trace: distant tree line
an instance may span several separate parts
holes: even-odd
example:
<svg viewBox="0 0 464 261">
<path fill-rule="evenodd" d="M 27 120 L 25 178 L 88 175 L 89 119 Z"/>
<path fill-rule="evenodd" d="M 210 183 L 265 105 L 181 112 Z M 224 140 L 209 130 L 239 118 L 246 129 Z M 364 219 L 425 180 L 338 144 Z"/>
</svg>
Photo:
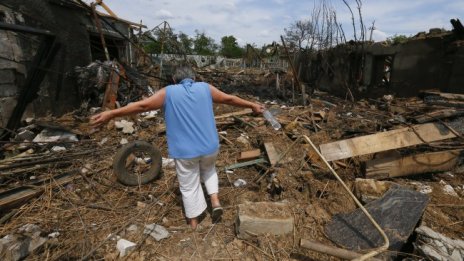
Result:
<svg viewBox="0 0 464 261">
<path fill-rule="evenodd" d="M 188 55 L 192 54 L 199 55 L 221 55 L 228 58 L 239 58 L 243 57 L 245 51 L 244 47 L 239 46 L 237 40 L 233 35 L 223 36 L 219 45 L 217 44 L 213 38 L 198 30 L 195 30 L 195 35 L 191 37 L 183 32 L 175 33 L 171 27 L 165 25 L 162 27 L 158 27 L 146 32 L 141 35 L 140 39 L 146 52 L 154 54 L 166 53 L 173 54 L 184 54 Z"/>
</svg>

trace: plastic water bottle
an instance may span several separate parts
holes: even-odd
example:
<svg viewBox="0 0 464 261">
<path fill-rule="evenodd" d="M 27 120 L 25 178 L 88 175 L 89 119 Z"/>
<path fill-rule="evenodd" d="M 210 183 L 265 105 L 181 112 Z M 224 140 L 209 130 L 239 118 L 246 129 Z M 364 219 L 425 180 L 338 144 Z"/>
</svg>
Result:
<svg viewBox="0 0 464 261">
<path fill-rule="evenodd" d="M 266 109 L 263 113 L 263 115 L 265 118 L 271 125 L 275 130 L 279 130 L 281 127 L 281 125 L 275 118 L 272 114 L 272 113 L 267 110 Z"/>
</svg>

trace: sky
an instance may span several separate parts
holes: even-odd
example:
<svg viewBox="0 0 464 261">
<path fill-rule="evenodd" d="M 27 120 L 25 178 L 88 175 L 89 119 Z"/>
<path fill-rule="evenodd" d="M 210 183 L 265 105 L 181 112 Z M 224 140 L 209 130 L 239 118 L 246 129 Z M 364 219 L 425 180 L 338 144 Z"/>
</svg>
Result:
<svg viewBox="0 0 464 261">
<path fill-rule="evenodd" d="M 280 35 L 284 34 L 284 28 L 288 28 L 295 21 L 309 19 L 315 4 L 322 0 L 186 0 L 103 0 L 119 17 L 135 22 L 142 22 L 150 29 L 157 26 L 164 21 L 167 21 L 177 34 L 180 30 L 193 38 L 196 29 L 211 37 L 219 44 L 222 36 L 233 35 L 242 46 L 248 43 L 260 46 L 280 40 Z M 434 28 L 452 29 L 449 21 L 453 18 L 458 18 L 464 22 L 464 0 L 363 0 L 362 5 L 362 14 L 365 27 L 369 28 L 375 20 L 373 35 L 374 41 L 381 41 L 396 34 L 411 35 Z M 342 25 L 347 38 L 352 38 L 353 34 L 352 18 L 348 8 L 344 4 L 342 0 L 324 0 L 333 6 L 336 11 L 338 20 Z M 347 0 L 354 12 L 357 12 L 355 0 Z M 356 13 L 356 25 L 360 24 Z M 93 0 L 85 0 L 89 3 Z"/>
</svg>

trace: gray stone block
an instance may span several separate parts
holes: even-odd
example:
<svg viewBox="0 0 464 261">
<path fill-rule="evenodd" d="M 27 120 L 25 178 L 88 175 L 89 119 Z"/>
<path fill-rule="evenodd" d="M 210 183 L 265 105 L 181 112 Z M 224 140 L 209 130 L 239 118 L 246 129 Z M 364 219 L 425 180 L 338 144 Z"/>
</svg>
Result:
<svg viewBox="0 0 464 261">
<path fill-rule="evenodd" d="M 236 219 L 236 228 L 237 238 L 246 239 L 254 236 L 258 236 L 267 233 L 277 235 L 284 235 L 292 232 L 294 227 L 294 219 L 290 209 L 286 203 L 264 202 L 260 202 L 256 203 L 252 203 L 242 204 L 238 206 L 238 213 Z"/>
</svg>

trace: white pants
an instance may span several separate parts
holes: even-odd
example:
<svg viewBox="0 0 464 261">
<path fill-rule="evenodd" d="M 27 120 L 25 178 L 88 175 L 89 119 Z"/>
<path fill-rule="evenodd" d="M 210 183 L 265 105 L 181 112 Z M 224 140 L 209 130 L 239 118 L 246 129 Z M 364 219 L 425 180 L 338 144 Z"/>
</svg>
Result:
<svg viewBox="0 0 464 261">
<path fill-rule="evenodd" d="M 207 206 L 202 187 L 200 182 L 204 182 L 208 195 L 218 193 L 218 177 L 215 166 L 215 163 L 218 152 L 212 154 L 191 159 L 175 159 L 176 170 L 183 202 L 186 216 L 188 218 L 194 218 L 202 214 L 206 210 Z"/>
</svg>

